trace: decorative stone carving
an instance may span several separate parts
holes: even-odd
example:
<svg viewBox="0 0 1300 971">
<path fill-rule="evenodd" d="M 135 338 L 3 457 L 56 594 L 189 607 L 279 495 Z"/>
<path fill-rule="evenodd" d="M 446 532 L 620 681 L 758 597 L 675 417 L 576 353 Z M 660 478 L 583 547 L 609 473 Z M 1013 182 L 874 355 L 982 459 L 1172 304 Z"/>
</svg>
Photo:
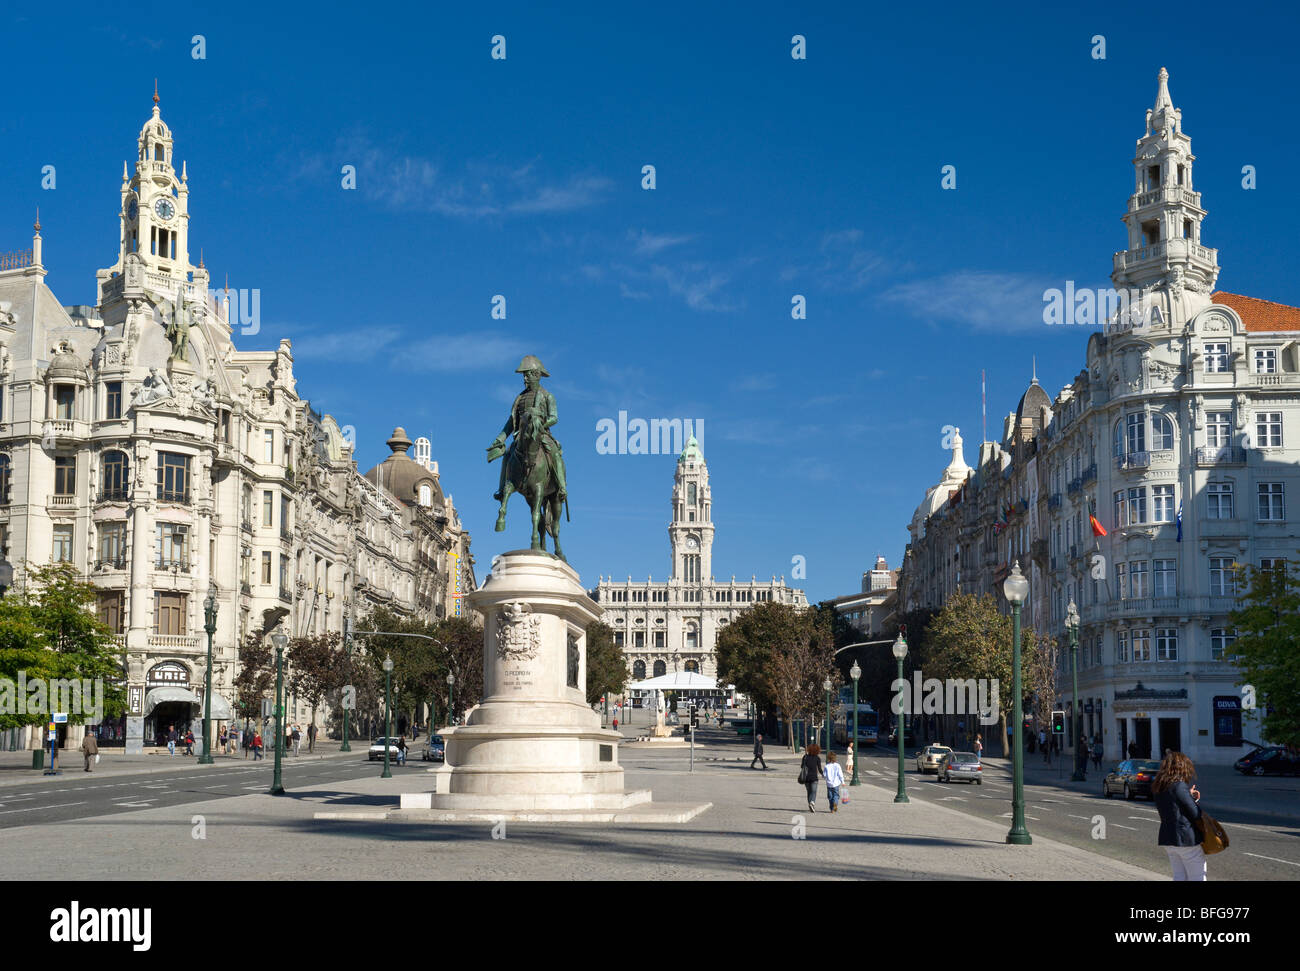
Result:
<svg viewBox="0 0 1300 971">
<path fill-rule="evenodd" d="M 167 399 L 172 398 L 174 393 L 166 378 L 156 366 L 150 368 L 150 374 L 133 393 L 133 407 L 146 406 Z"/>
<path fill-rule="evenodd" d="M 497 657 L 503 660 L 530 660 L 536 657 L 540 647 L 541 633 L 541 617 L 532 613 L 531 607 L 525 602 L 505 603 L 497 615 Z"/>
</svg>

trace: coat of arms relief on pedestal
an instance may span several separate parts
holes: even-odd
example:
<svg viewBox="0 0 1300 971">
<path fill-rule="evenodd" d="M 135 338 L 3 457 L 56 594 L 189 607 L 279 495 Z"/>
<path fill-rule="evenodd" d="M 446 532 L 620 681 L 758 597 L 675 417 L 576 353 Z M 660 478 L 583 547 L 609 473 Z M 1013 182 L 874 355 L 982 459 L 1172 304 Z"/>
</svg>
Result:
<svg viewBox="0 0 1300 971">
<path fill-rule="evenodd" d="M 542 618 L 534 613 L 526 602 L 511 602 L 503 605 L 496 618 L 497 656 L 503 660 L 530 660 L 536 657 L 540 647 Z"/>
</svg>

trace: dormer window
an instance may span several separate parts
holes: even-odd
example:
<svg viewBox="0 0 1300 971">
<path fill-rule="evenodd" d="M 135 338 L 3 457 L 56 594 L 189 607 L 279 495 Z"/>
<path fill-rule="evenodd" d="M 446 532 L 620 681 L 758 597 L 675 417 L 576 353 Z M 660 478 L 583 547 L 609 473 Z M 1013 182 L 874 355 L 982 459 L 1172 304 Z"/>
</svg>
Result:
<svg viewBox="0 0 1300 971">
<path fill-rule="evenodd" d="M 157 142 L 154 147 L 154 161 L 165 161 L 164 152 L 164 146 Z"/>
<path fill-rule="evenodd" d="M 55 418 L 61 420 L 70 420 L 74 419 L 75 403 L 75 387 L 71 385 L 56 385 L 54 390 L 55 406 Z"/>
<path fill-rule="evenodd" d="M 1153 190 L 1158 188 L 1160 184 L 1160 168 L 1158 165 L 1148 166 L 1147 173 L 1147 186 L 1148 190 Z"/>
<path fill-rule="evenodd" d="M 432 503 L 431 491 L 430 486 L 427 484 L 421 484 L 419 492 L 420 496 L 420 505 L 426 507 L 431 507 Z"/>
<path fill-rule="evenodd" d="M 1144 245 L 1149 246 L 1156 244 L 1160 241 L 1160 229 L 1158 221 L 1151 221 L 1142 224 L 1142 229 L 1144 236 Z"/>
</svg>

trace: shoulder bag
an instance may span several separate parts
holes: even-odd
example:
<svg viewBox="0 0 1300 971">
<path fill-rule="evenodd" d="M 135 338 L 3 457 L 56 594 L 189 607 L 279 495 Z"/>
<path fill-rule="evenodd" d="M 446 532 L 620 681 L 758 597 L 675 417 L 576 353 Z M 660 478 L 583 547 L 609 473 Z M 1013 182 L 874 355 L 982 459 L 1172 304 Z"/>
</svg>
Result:
<svg viewBox="0 0 1300 971">
<path fill-rule="evenodd" d="M 1229 837 L 1221 824 L 1206 812 L 1203 810 L 1194 825 L 1203 836 L 1202 850 L 1207 856 L 1221 852 L 1229 847 Z"/>
</svg>

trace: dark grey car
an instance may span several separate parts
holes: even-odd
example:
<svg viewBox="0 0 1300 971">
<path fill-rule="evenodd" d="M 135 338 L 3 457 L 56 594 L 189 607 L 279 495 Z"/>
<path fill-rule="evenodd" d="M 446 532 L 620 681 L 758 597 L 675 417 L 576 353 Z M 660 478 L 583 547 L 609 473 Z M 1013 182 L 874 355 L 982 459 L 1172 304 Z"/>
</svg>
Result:
<svg viewBox="0 0 1300 971">
<path fill-rule="evenodd" d="M 982 785 L 982 766 L 978 755 L 971 752 L 952 752 L 946 755 L 938 770 L 939 780 L 946 783 L 957 780 Z"/>
</svg>

